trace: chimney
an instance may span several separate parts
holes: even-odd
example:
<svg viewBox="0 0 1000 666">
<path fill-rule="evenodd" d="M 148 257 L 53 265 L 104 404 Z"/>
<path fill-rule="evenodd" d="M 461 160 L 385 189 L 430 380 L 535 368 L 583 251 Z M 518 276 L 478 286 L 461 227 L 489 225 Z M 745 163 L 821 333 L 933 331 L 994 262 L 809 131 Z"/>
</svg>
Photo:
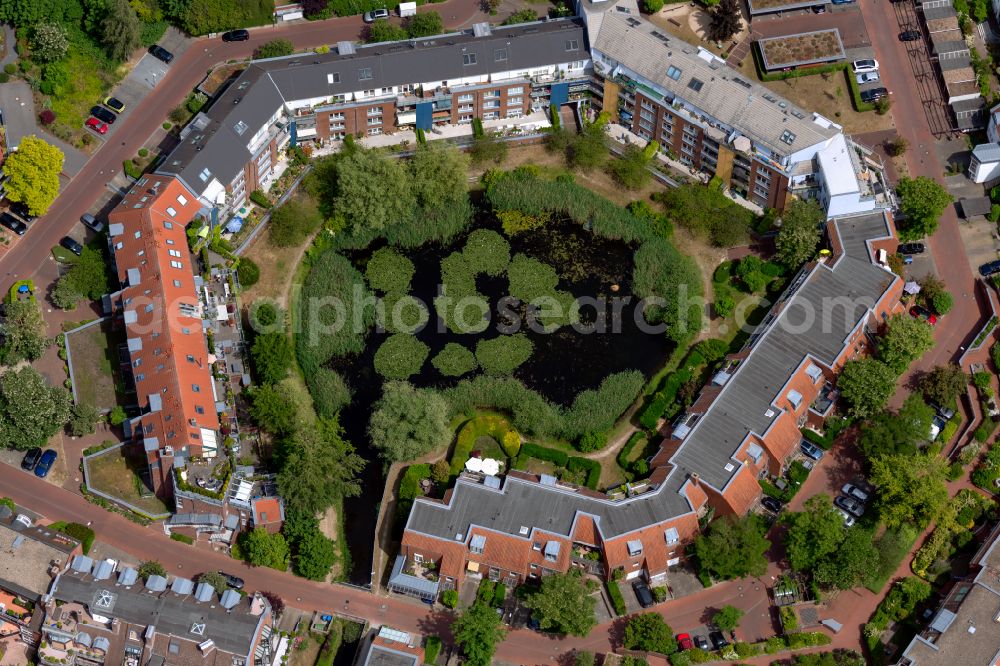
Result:
<svg viewBox="0 0 1000 666">
<path fill-rule="evenodd" d="M 700 476 L 698 473 L 692 473 L 688 476 L 691 482 L 693 486 L 699 486 Z"/>
</svg>

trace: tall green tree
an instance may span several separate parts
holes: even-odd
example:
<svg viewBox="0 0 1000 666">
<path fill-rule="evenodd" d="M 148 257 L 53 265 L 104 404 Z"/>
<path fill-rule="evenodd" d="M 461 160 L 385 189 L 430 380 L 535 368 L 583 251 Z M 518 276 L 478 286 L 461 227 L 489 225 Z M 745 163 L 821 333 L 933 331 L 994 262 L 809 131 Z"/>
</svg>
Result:
<svg viewBox="0 0 1000 666">
<path fill-rule="evenodd" d="M 315 426 L 300 428 L 281 445 L 282 464 L 278 477 L 278 485 L 282 496 L 290 509 L 310 515 L 320 515 L 344 497 L 358 496 L 361 490 L 357 477 L 365 465 L 364 459 L 359 456 L 349 441 L 343 439 L 340 426 L 335 420 L 319 418 Z"/>
<path fill-rule="evenodd" d="M 711 18 L 708 30 L 709 37 L 714 41 L 719 42 L 727 41 L 740 32 L 742 24 L 741 4 L 737 0 L 723 0 L 710 11 Z"/>
<path fill-rule="evenodd" d="M 6 185 L 6 197 L 12 202 L 22 202 L 28 207 L 30 214 L 40 216 L 46 213 L 59 192 L 59 175 L 63 168 L 64 155 L 58 148 L 33 135 L 22 139 L 16 151 L 8 155 L 3 164 L 3 172 L 8 178 Z"/>
<path fill-rule="evenodd" d="M 813 257 L 822 234 L 820 226 L 825 219 L 825 210 L 813 199 L 797 199 L 787 206 L 782 215 L 782 223 L 775 240 L 778 259 L 787 266 L 796 268 Z"/>
<path fill-rule="evenodd" d="M 884 335 L 879 341 L 877 346 L 879 358 L 898 374 L 902 374 L 907 368 L 911 362 L 919 358 L 933 347 L 934 343 L 933 332 L 931 325 L 920 319 L 912 317 L 905 313 L 900 313 L 889 318 Z"/>
<path fill-rule="evenodd" d="M 643 613 L 630 617 L 625 627 L 623 645 L 628 649 L 648 651 L 669 655 L 677 651 L 677 643 L 671 628 L 659 613 Z"/>
<path fill-rule="evenodd" d="M 930 401 L 940 406 L 949 406 L 965 391 L 968 383 L 968 375 L 956 364 L 938 365 L 920 377 L 918 387 L 922 394 Z"/>
<path fill-rule="evenodd" d="M 43 63 L 51 63 L 65 58 L 68 52 L 69 44 L 66 28 L 58 23 L 40 23 L 32 30 L 31 53 L 34 60 Z"/>
<path fill-rule="evenodd" d="M 251 394 L 250 414 L 256 424 L 270 434 L 282 436 L 291 434 L 297 430 L 315 424 L 315 415 L 308 392 L 297 382 L 287 378 L 273 385 L 255 386 Z"/>
<path fill-rule="evenodd" d="M 865 456 L 869 460 L 878 456 L 896 454 L 915 455 L 919 447 L 928 443 L 932 421 L 935 415 L 935 410 L 926 404 L 919 394 L 911 394 L 897 413 L 885 412 L 882 418 L 876 418 L 863 425 L 858 443 Z"/>
<path fill-rule="evenodd" d="M 799 571 L 811 571 L 822 561 L 837 550 L 844 539 L 845 534 L 842 516 L 833 505 L 830 496 L 823 494 L 812 496 L 805 504 L 803 512 L 787 513 L 784 518 L 788 528 L 785 539 L 786 550 L 789 562 L 793 569 Z"/>
<path fill-rule="evenodd" d="M 267 384 L 274 384 L 286 378 L 292 366 L 293 358 L 293 351 L 291 342 L 283 332 L 270 332 L 255 336 L 251 352 L 259 380 Z"/>
<path fill-rule="evenodd" d="M 255 566 L 264 566 L 277 569 L 284 570 L 288 562 L 289 552 L 287 542 L 282 534 L 271 534 L 262 527 L 257 527 L 252 530 L 243 534 L 239 540 L 239 549 L 245 560 Z"/>
<path fill-rule="evenodd" d="M 845 365 L 838 379 L 837 385 L 842 395 L 849 404 L 851 414 L 860 418 L 867 418 L 873 416 L 884 408 L 895 389 L 897 375 L 889 366 L 876 358 L 850 359 Z"/>
<path fill-rule="evenodd" d="M 922 528 L 936 519 L 949 500 L 946 484 L 948 465 L 944 459 L 936 455 L 920 454 L 915 456 L 900 455 L 880 456 L 871 461 L 870 481 L 878 489 L 875 504 L 883 521 L 888 527 L 898 527 L 908 523 Z"/>
<path fill-rule="evenodd" d="M 307 533 L 295 545 L 295 556 L 293 560 L 293 568 L 296 575 L 312 580 L 320 581 L 325 580 L 337 558 L 334 543 L 319 531 L 316 529 Z"/>
<path fill-rule="evenodd" d="M 766 536 L 766 527 L 757 516 L 749 515 L 742 517 L 725 516 L 711 523 L 707 532 L 699 537 L 694 544 L 700 570 L 717 579 L 728 579 L 762 575 L 767 569 L 767 560 L 765 554 L 771 545 Z"/>
<path fill-rule="evenodd" d="M 953 199 L 946 189 L 935 180 L 924 176 L 918 176 L 917 178 L 901 177 L 896 186 L 896 192 L 900 200 L 900 209 L 905 216 L 900 235 L 906 240 L 922 238 L 931 235 L 936 231 L 940 216 Z"/>
<path fill-rule="evenodd" d="M 726 605 L 713 615 L 712 619 L 712 623 L 722 631 L 731 632 L 737 628 L 744 613 L 743 611 L 731 605 Z"/>
<path fill-rule="evenodd" d="M 412 189 L 418 205 L 426 209 L 432 209 L 463 200 L 467 195 L 467 175 L 469 164 L 468 156 L 454 147 L 440 142 L 432 142 L 418 147 L 408 165 L 413 184 Z"/>
<path fill-rule="evenodd" d="M 23 360 L 34 361 L 41 357 L 51 341 L 45 334 L 45 323 L 39 305 L 33 300 L 15 299 L 6 304 L 5 316 L 0 326 L 0 336 L 3 340 L 3 344 L 0 348 L 0 364 L 13 365 Z"/>
<path fill-rule="evenodd" d="M 391 23 L 385 19 L 378 19 L 369 25 L 367 29 L 367 36 L 365 41 L 368 43 L 375 43 L 397 41 L 405 40 L 408 36 L 407 32 L 403 27 Z"/>
<path fill-rule="evenodd" d="M 69 419 L 72 398 L 68 390 L 61 386 L 50 386 L 41 374 L 28 365 L 16 370 L 8 370 L 0 375 L 0 448 L 26 449 L 44 445 L 50 437 L 60 430 Z"/>
<path fill-rule="evenodd" d="M 544 576 L 539 591 L 526 599 L 525 606 L 533 611 L 542 628 L 562 634 L 578 636 L 586 636 L 596 624 L 595 611 L 596 599 L 591 594 L 594 587 L 591 581 L 584 580 L 578 569 L 567 573 Z"/>
<path fill-rule="evenodd" d="M 135 10 L 128 0 L 109 0 L 107 12 L 101 24 L 101 40 L 111 58 L 120 61 L 127 60 L 142 43 L 140 37 L 140 22 Z"/>
<path fill-rule="evenodd" d="M 438 447 L 447 445 L 453 434 L 449 426 L 447 401 L 439 394 L 431 390 L 415 388 L 406 382 L 391 381 L 384 384 L 383 395 L 376 405 L 371 417 L 368 430 L 373 444 L 387 460 L 394 461 L 412 460 Z"/>
<path fill-rule="evenodd" d="M 877 577 L 880 565 L 880 554 L 874 543 L 872 531 L 858 527 L 845 530 L 845 537 L 835 552 L 830 554 L 819 563 L 814 572 L 815 579 L 822 585 L 838 589 L 845 590 L 867 583 Z"/>
<path fill-rule="evenodd" d="M 76 258 L 66 273 L 61 276 L 57 284 L 62 285 L 83 297 L 93 300 L 98 300 L 110 291 L 110 275 L 109 264 L 102 251 L 90 246 L 84 246 L 80 256 Z"/>
<path fill-rule="evenodd" d="M 452 630 L 455 641 L 465 657 L 465 663 L 471 666 L 490 666 L 498 643 L 503 640 L 505 632 L 501 625 L 501 618 L 492 607 L 482 602 L 478 601 L 461 613 L 452 624 Z"/>
<path fill-rule="evenodd" d="M 443 34 L 445 31 L 441 15 L 435 11 L 418 12 L 406 20 L 406 31 L 411 38 L 425 37 Z"/>
<path fill-rule="evenodd" d="M 338 162 L 333 212 L 343 220 L 356 232 L 377 232 L 392 224 L 407 222 L 413 217 L 416 204 L 416 198 L 405 166 L 398 161 L 378 152 L 356 149 Z"/>
</svg>

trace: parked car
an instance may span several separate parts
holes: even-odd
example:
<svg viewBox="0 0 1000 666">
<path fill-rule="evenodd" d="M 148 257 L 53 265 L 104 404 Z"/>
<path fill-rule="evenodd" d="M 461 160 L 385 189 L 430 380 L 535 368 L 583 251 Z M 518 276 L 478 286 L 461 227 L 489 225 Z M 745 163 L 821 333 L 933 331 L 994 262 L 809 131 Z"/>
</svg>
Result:
<svg viewBox="0 0 1000 666">
<path fill-rule="evenodd" d="M 919 30 L 907 30 L 899 33 L 899 40 L 904 42 L 915 41 L 920 40 L 922 35 Z"/>
<path fill-rule="evenodd" d="M 36 220 L 37 216 L 30 213 L 27 205 L 23 202 L 12 202 L 9 210 L 26 222 L 30 223 Z"/>
<path fill-rule="evenodd" d="M 24 222 L 8 212 L 0 213 L 0 224 L 19 236 L 23 236 L 27 230 L 27 226 Z"/>
<path fill-rule="evenodd" d="M 849 513 L 838 507 L 837 509 L 842 516 L 844 522 L 844 526 L 848 528 L 855 526 L 855 518 Z"/>
<path fill-rule="evenodd" d="M 694 645 L 691 636 L 687 633 L 681 633 L 676 636 L 677 643 L 680 651 L 693 649 Z"/>
<path fill-rule="evenodd" d="M 222 38 L 224 42 L 248 41 L 250 37 L 249 31 L 245 29 L 236 29 L 238 30 L 233 30 L 223 33 Z"/>
<path fill-rule="evenodd" d="M 237 576 L 220 571 L 219 573 L 225 578 L 228 586 L 234 589 L 239 590 L 243 589 L 245 583 L 243 579 Z"/>
<path fill-rule="evenodd" d="M 826 10 L 825 5 L 817 5 L 812 7 L 812 9 L 813 13 L 818 14 L 825 14 Z"/>
<path fill-rule="evenodd" d="M 388 19 L 390 15 L 388 9 L 382 8 L 381 8 L 368 11 L 363 14 L 363 21 L 366 23 L 372 23 L 379 19 Z"/>
<path fill-rule="evenodd" d="M 808 457 L 818 462 L 824 455 L 824 451 L 817 446 L 806 440 L 801 440 L 800 445 L 801 451 Z"/>
<path fill-rule="evenodd" d="M 924 243 L 918 242 L 912 242 L 910 243 L 904 243 L 899 245 L 897 249 L 897 253 L 906 255 L 921 254 L 925 252 L 925 247 Z"/>
<path fill-rule="evenodd" d="M 26 471 L 32 471 L 36 465 L 42 453 L 42 449 L 38 447 L 33 447 L 28 450 L 22 460 L 21 465 L 22 469 Z"/>
<path fill-rule="evenodd" d="M 721 631 L 711 631 L 709 637 L 712 642 L 714 649 L 720 651 L 728 647 L 730 643 L 724 636 Z"/>
<path fill-rule="evenodd" d="M 996 273 L 1000 272 L 1000 259 L 995 261 L 990 262 L 980 265 L 979 270 L 981 276 L 985 277 L 989 277 Z"/>
<path fill-rule="evenodd" d="M 879 68 L 879 64 L 877 60 L 873 59 L 860 59 L 852 62 L 852 70 L 855 74 L 871 72 L 876 72 Z"/>
<path fill-rule="evenodd" d="M 103 222 L 98 221 L 94 216 L 88 213 L 81 216 L 81 222 L 96 233 L 99 233 L 103 230 L 104 226 Z"/>
<path fill-rule="evenodd" d="M 83 246 L 77 241 L 69 236 L 65 236 L 60 241 L 60 245 L 74 254 L 78 256 L 82 255 Z"/>
<path fill-rule="evenodd" d="M 35 475 L 40 478 L 45 478 L 49 472 L 53 464 L 57 458 L 57 452 L 51 449 L 46 449 L 42 454 L 34 470 Z"/>
<path fill-rule="evenodd" d="M 162 47 L 158 45 L 154 45 L 149 48 L 148 52 L 156 58 L 169 65 L 174 58 L 173 54 Z"/>
<path fill-rule="evenodd" d="M 879 81 L 880 77 L 878 71 L 872 71 L 856 74 L 856 80 L 859 85 L 862 85 Z"/>
<path fill-rule="evenodd" d="M 85 123 L 86 127 L 102 135 L 106 134 L 109 128 L 109 125 L 95 117 L 89 117 Z"/>
<path fill-rule="evenodd" d="M 933 402 L 928 402 L 928 406 L 932 407 L 935 411 L 937 415 L 941 417 L 943 420 L 948 421 L 952 419 L 955 415 L 954 409 L 943 407 Z"/>
<path fill-rule="evenodd" d="M 856 0 L 831 0 L 832 4 L 837 5 L 849 4 L 854 2 Z"/>
<path fill-rule="evenodd" d="M 880 87 L 861 91 L 860 96 L 863 103 L 873 103 L 878 100 L 888 96 L 888 92 L 886 88 Z"/>
<path fill-rule="evenodd" d="M 125 103 L 118 99 L 112 96 L 110 96 L 105 98 L 103 104 L 107 107 L 112 110 L 116 113 L 122 113 L 126 107 Z"/>
<path fill-rule="evenodd" d="M 693 640 L 694 640 L 695 646 L 699 649 L 707 651 L 711 649 L 711 645 L 706 637 L 702 635 L 696 635 Z"/>
<path fill-rule="evenodd" d="M 91 107 L 91 115 L 103 122 L 110 124 L 114 123 L 116 119 L 116 115 L 108 109 L 99 105 Z"/>
<path fill-rule="evenodd" d="M 834 502 L 837 507 L 857 517 L 861 517 L 864 512 L 864 507 L 862 503 L 856 499 L 842 495 L 835 498 Z"/>
<path fill-rule="evenodd" d="M 863 503 L 867 503 L 870 498 L 870 494 L 852 483 L 847 483 L 842 488 L 842 493 L 846 496 L 857 500 Z"/>
<path fill-rule="evenodd" d="M 782 509 L 783 505 L 777 498 L 766 496 L 761 500 L 761 504 L 767 509 L 775 513 L 779 513 Z"/>
<path fill-rule="evenodd" d="M 914 305 L 910 310 L 910 316 L 916 319 L 922 319 L 932 326 L 937 323 L 937 315 L 921 305 Z"/>
<path fill-rule="evenodd" d="M 655 604 L 653 595 L 648 585 L 643 580 L 638 580 L 633 582 L 632 586 L 636 596 L 640 604 L 643 608 L 647 608 Z"/>
</svg>

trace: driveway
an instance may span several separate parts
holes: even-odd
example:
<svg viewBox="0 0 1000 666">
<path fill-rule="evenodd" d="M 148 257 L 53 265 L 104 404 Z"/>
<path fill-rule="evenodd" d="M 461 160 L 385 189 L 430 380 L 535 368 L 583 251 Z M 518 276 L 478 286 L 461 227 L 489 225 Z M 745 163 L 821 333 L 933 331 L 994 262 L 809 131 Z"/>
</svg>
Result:
<svg viewBox="0 0 1000 666">
<path fill-rule="evenodd" d="M 71 178 L 81 171 L 89 159 L 87 155 L 63 141 L 42 130 L 38 125 L 30 87 L 22 80 L 15 80 L 0 86 L 0 109 L 3 113 L 4 122 L 7 133 L 7 140 L 10 147 L 16 147 L 25 136 L 36 135 L 61 149 L 65 156 L 63 173 Z"/>
</svg>

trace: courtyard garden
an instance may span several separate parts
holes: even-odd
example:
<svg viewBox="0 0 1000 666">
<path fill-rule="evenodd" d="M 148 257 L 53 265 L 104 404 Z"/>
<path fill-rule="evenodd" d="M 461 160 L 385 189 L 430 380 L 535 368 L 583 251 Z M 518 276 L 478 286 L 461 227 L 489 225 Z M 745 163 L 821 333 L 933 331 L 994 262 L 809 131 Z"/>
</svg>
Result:
<svg viewBox="0 0 1000 666">
<path fill-rule="evenodd" d="M 128 457 L 123 446 L 111 446 L 86 459 L 85 463 L 87 488 L 91 491 L 101 493 L 132 507 L 138 512 L 151 518 L 170 514 L 170 508 L 150 491 L 148 479 L 143 476 L 148 474 L 145 461 Z"/>
<path fill-rule="evenodd" d="M 110 322 L 99 322 L 66 336 L 66 343 L 69 350 L 68 358 L 72 372 L 76 401 L 80 404 L 94 405 L 99 411 L 109 411 L 119 404 L 116 396 L 120 396 L 124 388 L 116 378 L 117 354 L 117 346 L 122 342 L 120 333 L 113 331 Z"/>
</svg>

